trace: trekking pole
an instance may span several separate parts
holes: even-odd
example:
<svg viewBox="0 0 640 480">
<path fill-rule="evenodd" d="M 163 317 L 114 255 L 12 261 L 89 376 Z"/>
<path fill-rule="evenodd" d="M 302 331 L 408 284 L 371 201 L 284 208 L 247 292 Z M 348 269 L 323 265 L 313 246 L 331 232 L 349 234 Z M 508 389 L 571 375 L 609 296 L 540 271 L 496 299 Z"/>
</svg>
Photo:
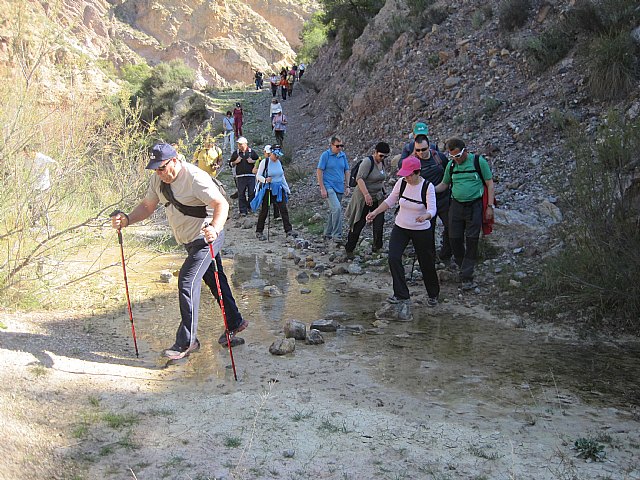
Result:
<svg viewBox="0 0 640 480">
<path fill-rule="evenodd" d="M 211 242 L 209 245 L 209 249 L 214 268 L 214 275 L 216 283 L 219 299 L 219 304 L 221 309 L 227 342 L 228 347 L 235 381 L 238 381 L 237 376 L 235 364 L 233 355 L 232 350 L 231 338 L 230 333 L 228 327 L 225 309 L 222 294 L 219 278 L 219 274 L 216 260 L 213 249 L 213 245 Z"/>
<path fill-rule="evenodd" d="M 118 240 L 120 247 L 122 265 L 125 288 L 128 310 L 132 333 L 136 357 L 139 358 L 139 354 L 135 329 L 128 287 L 128 283 L 126 270 L 124 253 L 123 246 L 123 239 L 120 227 L 117 231 Z M 110 216 L 114 216 L 122 212 L 115 212 Z"/>
</svg>

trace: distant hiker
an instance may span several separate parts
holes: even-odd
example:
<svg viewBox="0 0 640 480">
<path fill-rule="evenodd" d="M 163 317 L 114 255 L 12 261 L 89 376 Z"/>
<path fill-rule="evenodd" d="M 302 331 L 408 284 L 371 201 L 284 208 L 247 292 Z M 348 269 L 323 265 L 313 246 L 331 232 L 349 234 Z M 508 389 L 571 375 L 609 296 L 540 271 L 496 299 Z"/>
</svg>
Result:
<svg viewBox="0 0 640 480">
<path fill-rule="evenodd" d="M 339 136 L 332 136 L 329 149 L 322 153 L 317 166 L 316 175 L 322 198 L 327 200 L 328 212 L 324 234 L 326 240 L 332 239 L 338 246 L 342 246 L 342 229 L 343 223 L 341 201 L 344 194 L 349 195 L 350 191 L 349 182 L 350 170 L 346 154 L 343 152 L 344 144 Z"/>
<path fill-rule="evenodd" d="M 234 130 L 235 136 L 239 138 L 243 135 L 242 131 L 243 121 L 243 110 L 240 103 L 236 103 L 236 105 L 233 111 L 234 123 Z"/>
<path fill-rule="evenodd" d="M 286 100 L 289 87 L 289 83 L 287 79 L 287 75 L 286 73 L 281 75 L 279 83 L 281 90 L 282 100 Z"/>
<path fill-rule="evenodd" d="M 251 200 L 253 200 L 255 192 L 255 175 L 252 171 L 255 161 L 259 158 L 258 154 L 249 147 L 246 137 L 240 137 L 237 142 L 239 147 L 232 155 L 229 162 L 232 167 L 235 166 L 235 171 L 236 183 L 238 191 L 238 203 L 240 216 L 247 216 Z"/>
<path fill-rule="evenodd" d="M 357 186 L 354 191 L 346 211 L 346 217 L 349 231 L 345 249 L 348 257 L 353 257 L 355 248 L 359 239 L 362 230 L 366 223 L 366 215 L 377 207 L 385 198 L 384 186 L 385 174 L 384 161 L 390 153 L 389 144 L 380 141 L 375 147 L 373 154 L 362 160 L 356 176 Z M 373 222 L 373 242 L 372 251 L 376 252 L 382 249 L 383 243 L 383 237 L 384 215 L 379 215 Z"/>
<path fill-rule="evenodd" d="M 171 145 L 160 143 L 153 147 L 147 168 L 157 173 L 151 178 L 145 198 L 128 214 L 120 212 L 112 217 L 112 228 L 119 229 L 141 221 L 152 215 L 159 203 L 164 203 L 168 221 L 177 242 L 185 247 L 188 255 L 179 271 L 178 286 L 181 321 L 177 331 L 174 345 L 162 353 L 171 358 L 180 358 L 198 350 L 201 346 L 197 336 L 198 318 L 202 279 L 206 283 L 215 298 L 219 299 L 208 243 L 213 243 L 224 308 L 230 334 L 234 335 L 248 326 L 238 309 L 223 268 L 220 251 L 224 241 L 224 227 L 230 206 L 209 175 L 190 163 L 178 160 L 176 151 Z M 224 332 L 217 341 L 222 345 L 227 345 L 227 339 Z"/>
<path fill-rule="evenodd" d="M 432 148 L 428 138 L 425 134 L 418 134 L 415 138 L 414 142 L 413 153 L 420 161 L 421 167 L 421 177 L 435 185 L 441 184 L 444 173 L 444 170 L 448 161 L 444 154 Z M 436 194 L 437 206 L 437 215 L 443 224 L 442 241 L 438 256 L 440 260 L 447 265 L 451 262 L 452 252 L 449 237 L 449 216 L 450 194 L 449 189 Z M 437 219 L 435 218 L 431 221 L 431 225 L 434 230 L 434 243 L 435 241 L 435 230 Z M 398 166 L 401 167 L 404 159 L 400 159 Z"/>
<path fill-rule="evenodd" d="M 213 178 L 217 176 L 223 161 L 223 154 L 221 149 L 215 144 L 211 138 L 207 138 L 194 154 L 193 163 L 206 172 Z"/>
<path fill-rule="evenodd" d="M 270 117 L 272 121 L 274 119 L 273 118 L 278 110 L 282 111 L 282 106 L 279 102 L 277 98 L 273 98 L 271 103 L 270 106 Z"/>
<path fill-rule="evenodd" d="M 298 79 L 301 80 L 305 71 L 306 66 L 305 63 L 300 63 L 299 67 L 298 68 Z"/>
<path fill-rule="evenodd" d="M 279 76 L 274 73 L 273 72 L 269 79 L 272 96 L 272 97 L 276 97 L 279 80 Z"/>
<path fill-rule="evenodd" d="M 493 221 L 495 204 L 494 185 L 492 178 L 492 173 L 488 163 L 484 157 L 467 152 L 464 141 L 458 138 L 452 138 L 447 141 L 448 154 L 451 160 L 445 169 L 442 182 L 436 186 L 436 192 L 445 192 L 451 185 L 451 203 L 449 211 L 449 232 L 450 242 L 456 264 L 460 269 L 460 278 L 463 290 L 473 290 L 478 286 L 473 280 L 474 269 L 477 258 L 478 243 L 483 221 L 483 197 L 486 183 L 486 210 L 484 216 L 487 221 Z M 476 170 L 476 156 L 478 168 Z"/>
<path fill-rule="evenodd" d="M 261 90 L 263 86 L 263 74 L 261 71 L 257 70 L 256 71 L 254 76 L 255 80 L 256 90 Z"/>
<path fill-rule="evenodd" d="M 272 120 L 272 124 L 273 130 L 277 144 L 282 145 L 284 144 L 284 138 L 286 131 L 288 122 L 287 118 L 280 107 L 280 109 L 275 110 L 275 114 Z"/>
<path fill-rule="evenodd" d="M 254 167 L 252 171 L 255 174 L 257 174 L 260 164 L 263 159 L 269 160 L 272 148 L 272 145 L 265 145 L 263 152 L 263 157 L 254 163 Z M 274 220 L 280 220 L 280 216 L 277 203 L 273 204 L 273 214 Z M 257 193 L 261 185 L 256 176 L 256 182 L 255 189 Z M 280 145 L 273 145 L 273 148 L 279 150 L 281 149 Z"/>
<path fill-rule="evenodd" d="M 410 293 L 407 285 L 402 258 L 404 252 L 410 240 L 412 242 L 417 256 L 428 298 L 427 305 L 433 307 L 437 306 L 440 287 L 435 267 L 435 253 L 433 249 L 433 230 L 430 224 L 431 219 L 436 216 L 436 199 L 434 186 L 420 176 L 420 159 L 410 156 L 404 160 L 402 168 L 396 174 L 403 178 L 396 182 L 390 195 L 372 212 L 366 216 L 367 222 L 372 222 L 377 216 L 398 203 L 399 207 L 389 241 L 389 256 L 388 260 L 393 283 L 393 295 L 386 300 L 390 303 L 408 302 L 410 298 Z"/>
<path fill-rule="evenodd" d="M 296 80 L 295 73 L 292 71 L 288 73 L 287 80 L 288 83 L 287 88 L 287 93 L 290 98 L 292 95 L 294 84 Z"/>
<path fill-rule="evenodd" d="M 261 206 L 256 227 L 256 237 L 260 240 L 265 240 L 264 231 L 265 222 L 269 213 L 269 209 L 270 205 L 277 205 L 282 221 L 283 227 L 287 237 L 296 237 L 289 219 L 287 204 L 291 192 L 286 180 L 283 167 L 280 159 L 283 155 L 282 149 L 277 148 L 271 148 L 269 159 L 263 159 L 260 163 L 256 177 L 257 181 L 262 184 L 251 204 L 254 210 Z"/>
<path fill-rule="evenodd" d="M 229 148 L 229 152 L 233 151 L 235 145 L 234 138 L 234 119 L 231 111 L 227 111 L 225 117 L 223 117 L 223 128 L 224 134 L 223 149 L 226 149 L 227 145 Z"/>
<path fill-rule="evenodd" d="M 30 220 L 33 226 L 37 226 L 43 219 L 48 233 L 50 229 L 49 209 L 51 202 L 51 198 L 49 194 L 51 187 L 51 177 L 49 167 L 58 164 L 54 159 L 40 152 L 37 152 L 29 146 L 24 146 L 23 151 L 26 160 L 26 164 L 29 165 L 29 159 L 32 158 L 30 176 L 33 180 L 32 189 L 32 194 L 28 203 L 28 207 L 30 214 Z"/>
</svg>

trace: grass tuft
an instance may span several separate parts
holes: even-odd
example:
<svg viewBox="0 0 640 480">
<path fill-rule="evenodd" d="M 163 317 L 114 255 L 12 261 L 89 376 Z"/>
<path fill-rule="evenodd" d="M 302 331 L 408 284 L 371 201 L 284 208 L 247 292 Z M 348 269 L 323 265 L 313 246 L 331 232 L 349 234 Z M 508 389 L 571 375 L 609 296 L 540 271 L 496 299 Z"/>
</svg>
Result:
<svg viewBox="0 0 640 480">
<path fill-rule="evenodd" d="M 501 30 L 508 31 L 512 31 L 522 27 L 525 25 L 528 19 L 531 8 L 531 0 L 506 0 L 499 6 L 498 17 L 498 24 Z"/>
<path fill-rule="evenodd" d="M 627 31 L 621 31 L 601 35 L 593 40 L 590 45 L 587 57 L 590 70 L 588 85 L 591 92 L 596 98 L 607 100 L 620 98 L 629 93 L 635 84 L 638 68 L 638 59 L 636 55 L 636 47 L 631 37 Z"/>
</svg>

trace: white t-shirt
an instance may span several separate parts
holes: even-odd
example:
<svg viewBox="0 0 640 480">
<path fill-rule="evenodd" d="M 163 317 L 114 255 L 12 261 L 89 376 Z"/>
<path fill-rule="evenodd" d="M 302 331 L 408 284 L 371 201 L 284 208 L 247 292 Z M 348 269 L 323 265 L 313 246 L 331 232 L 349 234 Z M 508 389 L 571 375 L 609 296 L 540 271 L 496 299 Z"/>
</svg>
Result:
<svg viewBox="0 0 640 480">
<path fill-rule="evenodd" d="M 48 165 L 56 162 L 50 157 L 38 152 L 35 156 L 33 163 L 34 172 L 35 176 L 34 189 L 40 191 L 45 191 L 50 189 L 51 185 Z"/>
<path fill-rule="evenodd" d="M 207 218 L 198 218 L 182 214 L 174 205 L 170 204 L 166 207 L 166 215 L 176 240 L 180 244 L 186 244 L 203 237 L 201 230 L 204 224 L 212 222 L 213 210 L 209 205 L 218 189 L 208 174 L 194 165 L 182 161 L 182 168 L 177 177 L 170 185 L 174 196 L 178 202 L 188 206 L 207 206 Z M 145 199 L 151 202 L 160 202 L 167 205 L 168 201 L 162 194 L 160 188 L 161 179 L 155 173 L 151 178 Z"/>
</svg>

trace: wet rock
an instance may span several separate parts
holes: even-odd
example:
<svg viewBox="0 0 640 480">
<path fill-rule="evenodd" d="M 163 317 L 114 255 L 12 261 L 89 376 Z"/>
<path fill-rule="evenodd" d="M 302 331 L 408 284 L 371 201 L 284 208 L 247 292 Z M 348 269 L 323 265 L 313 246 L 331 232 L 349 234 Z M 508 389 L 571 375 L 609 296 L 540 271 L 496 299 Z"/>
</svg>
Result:
<svg viewBox="0 0 640 480">
<path fill-rule="evenodd" d="M 307 288 L 304 288 L 300 290 L 300 293 L 303 294 L 310 294 L 311 292 L 311 290 Z"/>
<path fill-rule="evenodd" d="M 379 310 L 375 312 L 375 317 L 378 319 L 384 319 L 404 322 L 413 320 L 413 318 L 409 301 L 404 301 L 397 304 L 386 304 L 382 306 Z"/>
<path fill-rule="evenodd" d="M 365 330 L 363 326 L 359 325 L 342 325 L 338 328 L 342 331 L 344 331 L 348 333 L 357 334 L 362 334 Z"/>
<path fill-rule="evenodd" d="M 299 283 L 303 283 L 304 284 L 308 283 L 308 282 L 310 278 L 308 273 L 303 271 L 297 274 L 296 279 Z"/>
<path fill-rule="evenodd" d="M 170 283 L 172 278 L 173 278 L 173 274 L 171 271 L 167 270 L 162 270 L 160 273 L 160 281 L 163 283 Z"/>
<path fill-rule="evenodd" d="M 310 329 L 304 342 L 308 345 L 317 345 L 322 344 L 324 343 L 324 339 L 319 329 L 311 328 L 313 329 Z"/>
<path fill-rule="evenodd" d="M 277 286 L 273 285 L 267 285 L 269 286 L 265 286 L 263 290 L 263 294 L 266 296 L 273 297 L 282 296 L 283 294 L 282 292 Z"/>
<path fill-rule="evenodd" d="M 310 329 L 315 329 L 321 332 L 334 332 L 338 329 L 338 324 L 335 320 L 329 319 L 320 319 L 311 323 Z"/>
<path fill-rule="evenodd" d="M 285 323 L 284 330 L 285 338 L 293 338 L 297 340 L 305 340 L 306 336 L 306 326 L 304 323 L 297 320 L 290 320 Z"/>
<path fill-rule="evenodd" d="M 335 265 L 331 270 L 332 275 L 337 275 L 349 273 L 348 269 L 344 266 L 342 265 Z"/>
<path fill-rule="evenodd" d="M 325 314 L 325 319 L 329 319 L 338 321 L 343 320 L 345 320 L 349 318 L 349 316 L 346 312 L 342 311 L 333 311 Z"/>
<path fill-rule="evenodd" d="M 347 270 L 349 274 L 354 275 L 360 275 L 364 272 L 361 266 L 357 264 L 353 263 L 348 266 Z"/>
<path fill-rule="evenodd" d="M 269 348 L 269 352 L 274 355 L 285 355 L 291 353 L 295 351 L 295 342 L 296 342 L 294 338 L 283 338 L 285 339 L 280 339 L 273 342 Z"/>
</svg>

